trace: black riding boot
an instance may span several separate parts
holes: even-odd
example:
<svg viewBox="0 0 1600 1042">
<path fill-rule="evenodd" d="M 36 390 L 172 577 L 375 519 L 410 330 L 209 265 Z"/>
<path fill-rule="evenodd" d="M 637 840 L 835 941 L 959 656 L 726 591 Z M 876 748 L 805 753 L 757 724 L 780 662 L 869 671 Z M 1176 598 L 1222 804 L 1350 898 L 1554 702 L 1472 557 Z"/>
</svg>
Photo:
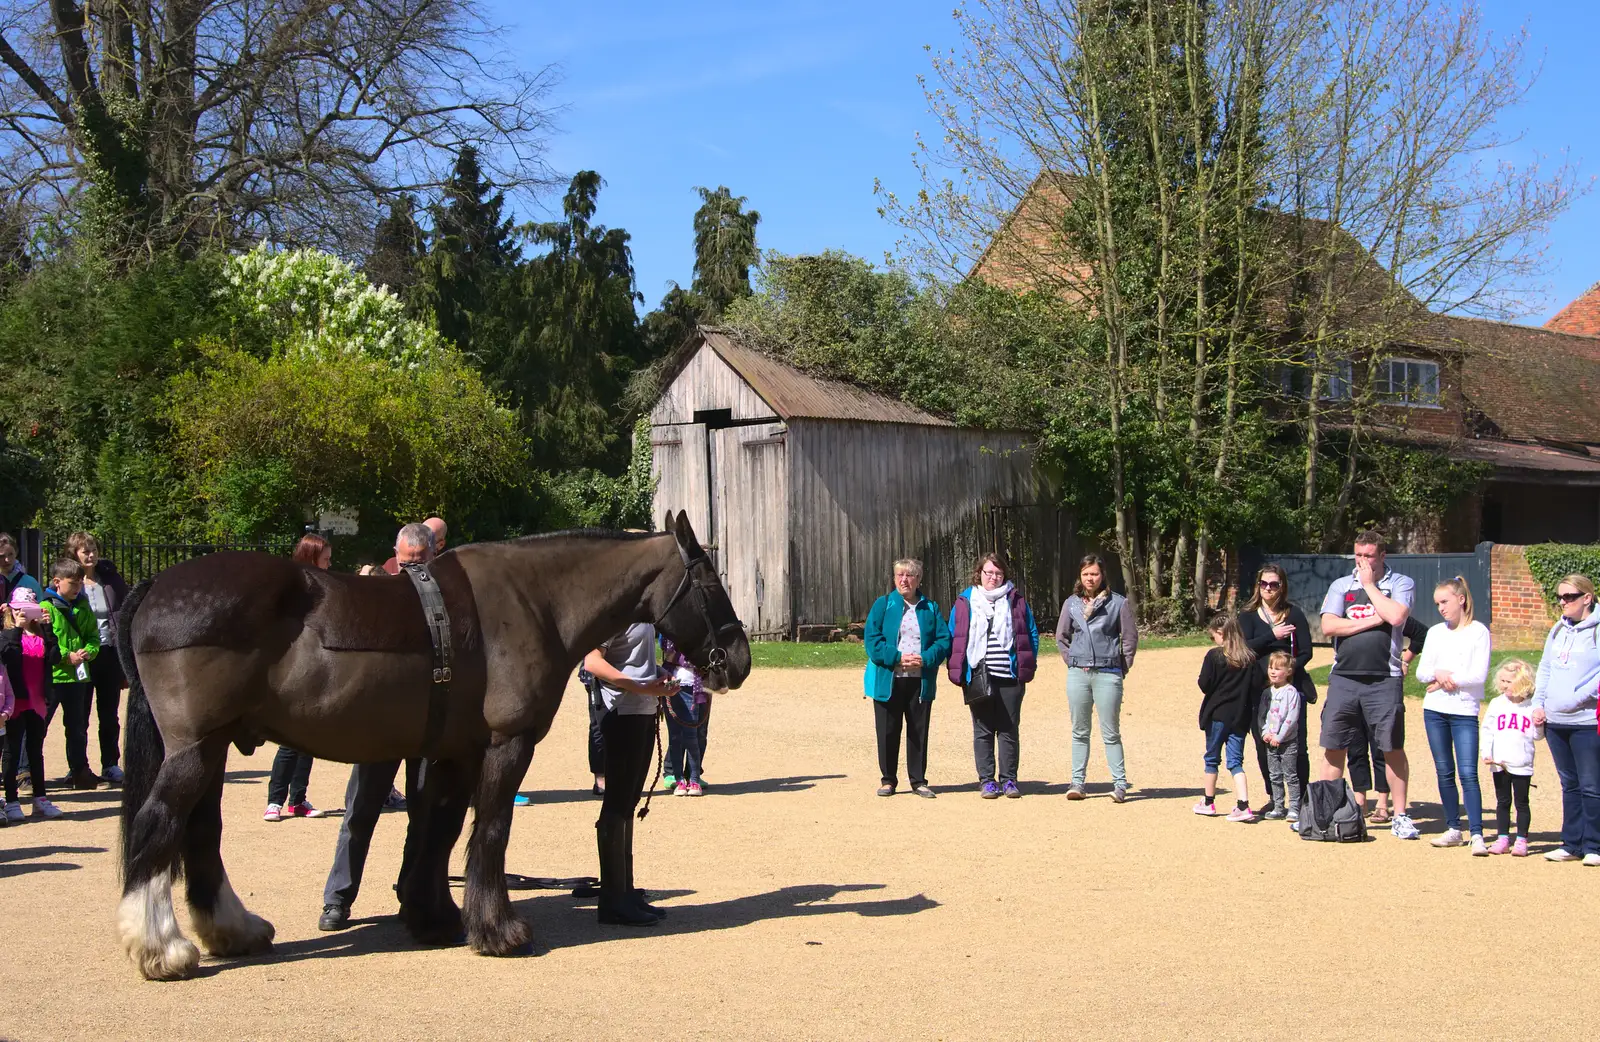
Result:
<svg viewBox="0 0 1600 1042">
<path fill-rule="evenodd" d="M 599 922 L 603 924 L 639 926 L 651 926 L 659 922 L 659 917 L 640 907 L 630 885 L 629 864 L 631 857 L 630 830 L 631 814 L 620 817 L 602 814 L 596 823 L 600 873 L 600 894 L 597 906 Z"/>
<path fill-rule="evenodd" d="M 626 818 L 627 884 L 628 891 L 633 897 L 635 906 L 646 913 L 662 919 L 667 917 L 667 910 L 651 904 L 646 900 L 645 891 L 635 886 L 634 879 L 634 833 L 636 818 L 631 814 Z"/>
</svg>

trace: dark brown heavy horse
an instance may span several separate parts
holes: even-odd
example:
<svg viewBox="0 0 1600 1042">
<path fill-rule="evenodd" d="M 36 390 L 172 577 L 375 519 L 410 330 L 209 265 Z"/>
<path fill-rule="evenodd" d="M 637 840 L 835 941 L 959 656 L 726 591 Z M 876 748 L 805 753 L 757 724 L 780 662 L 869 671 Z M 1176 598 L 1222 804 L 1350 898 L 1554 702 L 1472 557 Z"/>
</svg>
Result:
<svg viewBox="0 0 1600 1042">
<path fill-rule="evenodd" d="M 410 578 L 334 575 L 265 554 L 222 553 L 179 564 L 138 587 L 121 613 L 121 654 L 130 682 L 122 835 L 123 894 L 117 916 L 122 945 L 146 979 L 179 979 L 193 974 L 200 956 L 174 920 L 171 887 L 180 862 L 194 931 L 214 956 L 270 951 L 273 925 L 246 910 L 229 882 L 220 854 L 224 768 L 230 744 L 249 752 L 265 740 L 286 744 L 322 759 L 365 763 L 427 756 L 426 779 L 410 813 L 418 854 L 400 882 L 401 918 L 424 943 L 452 943 L 463 934 L 477 952 L 503 956 L 526 949 L 532 931 L 511 909 L 503 868 L 516 789 L 556 714 L 567 681 L 585 653 L 634 622 L 652 622 L 683 651 L 716 690 L 740 685 L 751 670 L 748 638 L 685 516 L 669 515 L 661 535 L 575 532 L 464 546 L 436 558 L 432 568 L 450 616 L 453 661 L 444 712 L 429 722 L 435 652 Z M 470 804 L 474 811 L 463 910 L 449 896 L 448 860 Z"/>
</svg>

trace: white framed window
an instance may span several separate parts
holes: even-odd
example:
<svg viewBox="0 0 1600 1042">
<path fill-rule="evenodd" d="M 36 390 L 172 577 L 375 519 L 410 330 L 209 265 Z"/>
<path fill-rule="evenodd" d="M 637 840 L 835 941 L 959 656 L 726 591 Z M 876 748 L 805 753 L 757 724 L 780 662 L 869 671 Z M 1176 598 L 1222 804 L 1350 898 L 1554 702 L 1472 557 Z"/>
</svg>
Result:
<svg viewBox="0 0 1600 1042">
<path fill-rule="evenodd" d="M 1333 363 L 1323 380 L 1320 398 L 1327 401 L 1347 401 L 1353 397 L 1352 386 L 1353 376 L 1352 363 L 1348 360 L 1340 360 Z"/>
<path fill-rule="evenodd" d="M 1439 366 L 1437 362 L 1415 359 L 1393 358 L 1378 367 L 1376 392 L 1391 403 L 1413 407 L 1440 407 Z"/>
</svg>

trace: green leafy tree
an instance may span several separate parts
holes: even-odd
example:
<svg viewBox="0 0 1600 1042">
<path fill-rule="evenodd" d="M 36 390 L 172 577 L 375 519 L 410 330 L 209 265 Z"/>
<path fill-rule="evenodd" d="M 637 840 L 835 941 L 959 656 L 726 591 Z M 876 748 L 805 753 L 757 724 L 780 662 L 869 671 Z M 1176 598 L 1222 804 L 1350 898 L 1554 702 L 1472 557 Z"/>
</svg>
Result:
<svg viewBox="0 0 1600 1042">
<path fill-rule="evenodd" d="M 426 238 L 416 219 L 416 199 L 408 194 L 390 203 L 387 215 L 379 221 L 374 231 L 373 247 L 364 267 L 368 279 L 376 286 L 385 287 L 403 300 L 409 300 L 414 287 L 422 276 L 422 266 L 426 256 Z"/>
<path fill-rule="evenodd" d="M 174 432 L 173 449 L 204 509 L 210 532 L 260 537 L 291 535 L 321 509 L 358 509 L 364 538 L 376 549 L 392 538 L 393 524 L 434 512 L 453 517 L 469 516 L 482 501 L 503 495 L 520 483 L 527 458 L 511 412 L 501 407 L 480 376 L 447 350 L 414 367 L 396 367 L 385 358 L 368 355 L 321 356 L 297 351 L 277 351 L 265 358 L 215 342 L 206 346 L 205 367 L 180 374 L 172 380 L 168 416 Z"/>
<path fill-rule="evenodd" d="M 440 334 L 473 359 L 485 360 L 505 334 L 508 301 L 518 290 L 511 282 L 520 259 L 511 219 L 504 215 L 504 196 L 483 174 L 476 150 L 468 146 L 459 152 L 453 172 L 431 210 L 433 223 L 419 299 L 434 312 Z"/>
<path fill-rule="evenodd" d="M 615 412 L 630 373 L 641 360 L 629 233 L 594 222 L 602 179 L 593 171 L 582 171 L 573 178 L 563 199 L 563 220 L 525 226 L 521 231 L 531 245 L 544 249 L 521 266 L 517 276 L 515 312 L 502 346 L 483 355 L 485 371 L 509 394 L 531 439 L 535 465 L 549 470 L 622 464 L 623 427 Z"/>
<path fill-rule="evenodd" d="M 703 201 L 693 219 L 695 262 L 692 290 L 705 307 L 704 317 L 718 317 L 734 300 L 751 294 L 749 271 L 760 260 L 755 231 L 761 217 L 756 211 L 743 209 L 747 197 L 734 197 L 726 186 L 719 186 L 714 190 L 699 186 L 695 189 Z"/>
</svg>

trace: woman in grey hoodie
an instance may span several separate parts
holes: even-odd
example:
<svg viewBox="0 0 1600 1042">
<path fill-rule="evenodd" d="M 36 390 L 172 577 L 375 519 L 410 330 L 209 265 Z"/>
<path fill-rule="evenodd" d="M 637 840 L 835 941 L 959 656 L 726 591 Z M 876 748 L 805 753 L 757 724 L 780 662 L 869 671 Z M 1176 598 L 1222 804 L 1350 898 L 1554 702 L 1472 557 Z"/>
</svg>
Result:
<svg viewBox="0 0 1600 1042">
<path fill-rule="evenodd" d="M 1098 555 L 1088 554 L 1080 562 L 1080 577 L 1073 593 L 1063 604 L 1056 634 L 1058 649 L 1068 667 L 1066 687 L 1072 722 L 1072 781 L 1067 794 L 1069 800 L 1084 799 L 1092 715 L 1098 711 L 1105 752 L 1113 783 L 1112 800 L 1122 803 L 1128 787 L 1120 730 L 1120 711 L 1125 675 L 1131 669 L 1139 638 L 1131 604 L 1121 595 L 1106 588 L 1104 566 Z"/>
<path fill-rule="evenodd" d="M 1600 867 L 1600 735 L 1597 731 L 1597 690 L 1600 686 L 1600 645 L 1597 641 L 1600 613 L 1595 613 L 1596 589 L 1587 576 L 1573 574 L 1562 579 L 1556 588 L 1562 614 L 1549 632 L 1537 673 L 1532 716 L 1535 725 L 1542 725 L 1562 787 L 1563 807 L 1562 845 L 1544 856 L 1551 861 L 1581 860 L 1585 866 Z"/>
</svg>

